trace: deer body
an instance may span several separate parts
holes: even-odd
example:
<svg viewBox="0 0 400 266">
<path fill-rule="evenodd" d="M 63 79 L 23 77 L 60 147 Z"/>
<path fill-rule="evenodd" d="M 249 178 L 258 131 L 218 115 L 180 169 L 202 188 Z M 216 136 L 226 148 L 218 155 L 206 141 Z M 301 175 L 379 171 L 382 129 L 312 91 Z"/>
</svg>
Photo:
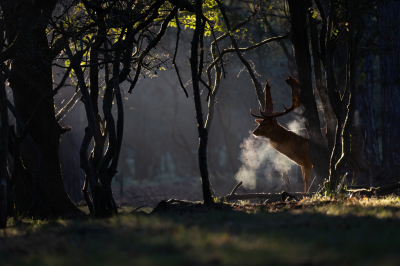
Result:
<svg viewBox="0 0 400 266">
<path fill-rule="evenodd" d="M 270 140 L 270 146 L 279 152 L 283 154 L 294 162 L 299 165 L 303 165 L 307 160 L 304 155 L 308 150 L 308 139 L 304 137 L 298 135 L 293 132 L 288 130 L 277 122 L 273 129 L 273 131 L 269 134 L 265 134 L 259 126 L 258 130 L 254 130 L 253 134 L 257 136 L 264 136 Z"/>
<path fill-rule="evenodd" d="M 261 116 L 251 114 L 259 119 L 254 120 L 258 123 L 258 127 L 252 132 L 256 136 L 264 136 L 270 140 L 270 146 L 288 158 L 301 167 L 302 173 L 302 177 L 304 184 L 304 192 L 307 192 L 313 166 L 309 157 L 309 139 L 299 135 L 287 129 L 278 123 L 276 119 L 278 117 L 288 113 L 300 106 L 299 88 L 297 80 L 289 76 L 289 78 L 285 81 L 291 86 L 293 105 L 289 108 L 284 108 L 285 112 L 273 112 L 273 105 L 270 92 L 271 86 L 269 85 L 267 80 L 265 87 L 265 110 L 260 112 Z M 349 166 L 354 170 L 353 179 L 353 183 L 357 180 L 359 171 L 363 169 L 366 170 L 368 177 L 368 183 L 370 183 L 371 176 L 369 164 L 362 156 L 363 145 L 363 141 L 360 141 L 360 132 L 356 131 L 354 135 L 357 137 L 351 140 L 351 152 L 349 162 Z"/>
<path fill-rule="evenodd" d="M 313 167 L 311 161 L 309 157 L 308 152 L 309 139 L 298 135 L 279 124 L 276 120 L 272 122 L 272 127 L 266 127 L 263 121 L 259 120 L 255 120 L 260 124 L 253 132 L 254 135 L 262 137 L 263 136 L 270 140 L 270 146 L 279 152 L 287 157 L 295 163 L 301 167 L 302 173 L 302 177 L 304 184 L 304 191 L 306 192 L 308 189 L 311 173 Z M 266 129 L 269 128 L 270 130 Z"/>
</svg>

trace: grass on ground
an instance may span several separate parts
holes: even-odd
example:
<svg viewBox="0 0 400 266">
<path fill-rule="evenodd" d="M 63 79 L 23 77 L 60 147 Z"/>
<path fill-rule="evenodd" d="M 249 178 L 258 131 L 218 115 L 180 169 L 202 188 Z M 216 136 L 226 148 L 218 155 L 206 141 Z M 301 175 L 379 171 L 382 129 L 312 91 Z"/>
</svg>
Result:
<svg viewBox="0 0 400 266">
<path fill-rule="evenodd" d="M 400 198 L 393 196 L 380 199 L 355 198 L 334 200 L 325 198 L 313 199 L 306 199 L 300 202 L 284 202 L 260 205 L 254 204 L 231 204 L 233 210 L 212 210 L 204 212 L 191 212 L 180 214 L 163 213 L 150 215 L 142 214 L 129 214 L 128 210 L 117 216 L 104 219 L 38 221 L 25 219 L 16 225 L 13 219 L 9 219 L 9 225 L 5 231 L 0 231 L 0 265 L 84 265 L 88 266 L 119 265 L 305 265 L 400 265 Z"/>
</svg>

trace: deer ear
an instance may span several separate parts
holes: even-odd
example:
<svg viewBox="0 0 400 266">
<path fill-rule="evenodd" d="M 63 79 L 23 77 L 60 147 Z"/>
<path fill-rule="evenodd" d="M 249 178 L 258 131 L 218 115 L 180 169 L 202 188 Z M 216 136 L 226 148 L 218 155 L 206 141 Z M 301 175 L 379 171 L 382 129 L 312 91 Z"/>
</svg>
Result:
<svg viewBox="0 0 400 266">
<path fill-rule="evenodd" d="M 262 119 L 255 119 L 255 121 L 259 124 L 264 120 Z"/>
</svg>

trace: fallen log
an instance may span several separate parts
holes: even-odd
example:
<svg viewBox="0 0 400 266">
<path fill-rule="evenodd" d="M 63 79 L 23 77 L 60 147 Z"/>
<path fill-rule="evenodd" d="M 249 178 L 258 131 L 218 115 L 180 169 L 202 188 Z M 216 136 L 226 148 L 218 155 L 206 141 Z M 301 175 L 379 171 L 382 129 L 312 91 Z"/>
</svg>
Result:
<svg viewBox="0 0 400 266">
<path fill-rule="evenodd" d="M 190 201 L 175 199 L 171 199 L 167 201 L 164 200 L 160 201 L 150 214 L 170 212 L 171 213 L 180 213 L 201 212 L 205 212 L 213 209 L 216 210 L 227 210 L 227 209 L 231 210 L 232 206 L 228 204 L 216 204 L 216 203 L 209 205 L 204 205 L 202 201 Z"/>
<path fill-rule="evenodd" d="M 298 200 L 304 197 L 310 197 L 314 194 L 310 193 L 295 192 L 289 193 L 285 191 L 281 193 L 252 193 L 240 194 L 236 194 L 236 190 L 242 185 L 242 181 L 241 180 L 234 188 L 230 194 L 220 197 L 217 198 L 218 201 L 225 202 L 236 200 L 244 200 L 259 199 L 263 199 L 268 200 L 269 203 L 272 202 L 284 201 L 289 200 L 294 200 L 292 199 Z"/>
</svg>

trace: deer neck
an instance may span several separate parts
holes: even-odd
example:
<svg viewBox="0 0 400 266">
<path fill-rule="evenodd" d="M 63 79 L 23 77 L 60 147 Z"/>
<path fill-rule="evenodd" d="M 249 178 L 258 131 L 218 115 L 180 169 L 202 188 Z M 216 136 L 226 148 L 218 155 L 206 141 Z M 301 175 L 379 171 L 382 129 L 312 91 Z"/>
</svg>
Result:
<svg viewBox="0 0 400 266">
<path fill-rule="evenodd" d="M 271 141 L 269 142 L 281 143 L 286 141 L 290 135 L 294 134 L 296 134 L 291 131 L 290 131 L 281 125 L 282 124 L 277 123 L 274 127 L 272 131 L 268 134 L 265 136 Z"/>
<path fill-rule="evenodd" d="M 283 154 L 297 164 L 302 165 L 311 164 L 308 154 L 308 139 L 300 136 L 293 132 L 287 129 L 278 123 L 277 123 L 272 131 L 267 137 L 270 141 L 270 146 L 282 154 Z"/>
</svg>

